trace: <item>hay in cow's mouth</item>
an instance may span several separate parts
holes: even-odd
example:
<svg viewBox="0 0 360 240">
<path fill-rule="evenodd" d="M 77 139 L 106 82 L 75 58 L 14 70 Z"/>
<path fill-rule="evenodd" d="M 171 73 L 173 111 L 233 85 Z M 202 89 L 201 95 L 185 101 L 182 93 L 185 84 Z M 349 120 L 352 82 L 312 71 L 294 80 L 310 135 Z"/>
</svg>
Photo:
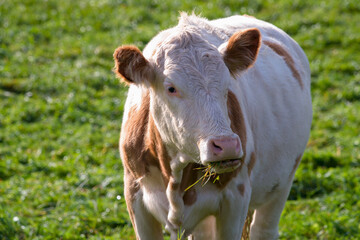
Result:
<svg viewBox="0 0 360 240">
<path fill-rule="evenodd" d="M 190 188 L 194 186 L 199 182 L 201 181 L 203 186 L 213 177 L 214 179 L 214 183 L 219 180 L 219 175 L 216 174 L 232 171 L 234 170 L 242 164 L 242 159 L 229 159 L 227 160 L 219 161 L 210 163 L 209 165 L 193 169 L 196 170 L 202 170 L 204 173 L 197 181 L 185 189 L 185 191 L 189 190 Z"/>
<path fill-rule="evenodd" d="M 197 168 L 193 169 L 196 170 L 202 170 L 204 173 L 198 180 L 186 188 L 185 191 L 189 190 L 191 188 L 197 184 L 198 182 L 202 181 L 202 186 L 203 186 L 209 181 L 211 177 L 215 177 L 216 176 L 216 172 L 214 171 L 212 166 L 209 164 L 208 166 L 204 166 Z M 214 180 L 214 181 L 218 180 L 219 176 Z"/>
</svg>

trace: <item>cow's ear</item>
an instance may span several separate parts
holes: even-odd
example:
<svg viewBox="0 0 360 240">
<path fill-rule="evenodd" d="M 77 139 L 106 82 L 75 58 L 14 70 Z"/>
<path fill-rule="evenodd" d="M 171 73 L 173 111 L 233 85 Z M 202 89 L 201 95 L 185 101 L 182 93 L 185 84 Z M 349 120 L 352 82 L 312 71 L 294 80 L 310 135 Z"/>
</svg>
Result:
<svg viewBox="0 0 360 240">
<path fill-rule="evenodd" d="M 151 79 L 153 71 L 151 65 L 147 59 L 146 59 L 138 48 L 134 46 L 121 46 L 116 49 L 113 55 L 115 63 L 114 71 L 119 78 L 124 82 L 130 84 L 135 83 L 133 84 L 138 84 L 147 80 Z"/>
<path fill-rule="evenodd" d="M 220 50 L 222 52 L 224 61 L 230 72 L 235 77 L 239 72 L 248 68 L 253 65 L 256 59 L 261 43 L 261 34 L 259 30 L 255 28 L 244 30 L 235 33 L 232 35 L 227 43 L 226 47 Z"/>
</svg>

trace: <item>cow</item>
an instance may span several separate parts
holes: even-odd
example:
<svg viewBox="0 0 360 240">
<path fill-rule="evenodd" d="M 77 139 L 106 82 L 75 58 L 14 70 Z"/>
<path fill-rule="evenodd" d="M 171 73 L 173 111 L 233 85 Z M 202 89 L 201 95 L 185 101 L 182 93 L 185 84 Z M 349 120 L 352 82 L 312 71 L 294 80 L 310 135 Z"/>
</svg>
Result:
<svg viewBox="0 0 360 240">
<path fill-rule="evenodd" d="M 124 110 L 120 136 L 120 153 L 124 169 L 124 193 L 128 211 L 137 239 L 146 240 L 163 239 L 163 229 L 170 233 L 171 239 L 206 239 L 231 240 L 240 239 L 248 211 L 253 213 L 250 229 L 250 239 L 277 239 L 279 220 L 293 182 L 293 178 L 307 144 L 312 120 L 312 108 L 310 88 L 310 70 L 307 58 L 300 46 L 283 31 L 271 24 L 245 15 L 211 20 L 192 14 L 181 13 L 178 24 L 157 34 L 147 45 L 142 52 L 134 45 L 122 45 L 114 51 L 115 73 L 129 88 Z"/>
</svg>

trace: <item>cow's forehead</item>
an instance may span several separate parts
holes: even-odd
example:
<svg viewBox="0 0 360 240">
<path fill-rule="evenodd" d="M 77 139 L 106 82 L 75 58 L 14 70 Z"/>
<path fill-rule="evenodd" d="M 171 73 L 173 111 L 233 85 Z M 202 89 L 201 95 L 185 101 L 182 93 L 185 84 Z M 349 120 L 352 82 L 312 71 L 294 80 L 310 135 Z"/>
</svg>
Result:
<svg viewBox="0 0 360 240">
<path fill-rule="evenodd" d="M 182 64 L 192 62 L 193 65 L 200 65 L 199 68 L 203 64 L 209 65 L 215 61 L 221 61 L 221 57 L 220 54 L 215 46 L 207 41 L 206 37 L 202 35 L 198 28 L 190 27 L 184 27 L 186 28 L 177 29 L 159 44 L 155 56 L 155 61 L 159 67 L 163 68 L 168 67 L 164 64 Z"/>
<path fill-rule="evenodd" d="M 172 57 L 171 54 L 168 54 L 168 59 L 166 59 L 164 67 L 164 75 L 173 82 L 181 86 L 185 86 L 190 87 L 189 91 L 192 90 L 195 92 L 200 88 L 204 89 L 208 92 L 214 92 L 214 90 L 220 90 L 227 87 L 227 80 L 224 76 L 224 68 L 221 68 L 221 66 L 226 66 L 221 62 L 221 58 L 215 55 L 209 54 L 201 49 L 198 49 L 194 51 L 174 52 Z"/>
<path fill-rule="evenodd" d="M 199 34 L 195 32 L 184 31 L 173 35 L 166 39 L 160 47 L 161 49 L 158 56 L 158 62 L 166 77 L 172 77 L 178 79 L 197 81 L 210 84 L 217 79 L 222 78 L 221 76 L 226 69 L 222 59 L 221 55 L 215 46 L 211 44 Z"/>
</svg>

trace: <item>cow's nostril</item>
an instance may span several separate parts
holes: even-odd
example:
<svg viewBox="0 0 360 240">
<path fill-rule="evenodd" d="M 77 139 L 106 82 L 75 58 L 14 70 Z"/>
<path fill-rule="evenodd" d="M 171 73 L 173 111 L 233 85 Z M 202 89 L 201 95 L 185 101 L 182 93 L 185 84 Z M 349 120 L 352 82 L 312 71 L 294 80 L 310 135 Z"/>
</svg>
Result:
<svg viewBox="0 0 360 240">
<path fill-rule="evenodd" d="M 221 147 L 217 145 L 213 142 L 213 146 L 218 149 L 221 150 L 223 149 Z"/>
<path fill-rule="evenodd" d="M 219 145 L 215 143 L 217 142 L 213 141 L 212 140 L 213 152 L 216 156 L 216 154 L 220 154 L 223 150 L 223 148 Z"/>
</svg>

